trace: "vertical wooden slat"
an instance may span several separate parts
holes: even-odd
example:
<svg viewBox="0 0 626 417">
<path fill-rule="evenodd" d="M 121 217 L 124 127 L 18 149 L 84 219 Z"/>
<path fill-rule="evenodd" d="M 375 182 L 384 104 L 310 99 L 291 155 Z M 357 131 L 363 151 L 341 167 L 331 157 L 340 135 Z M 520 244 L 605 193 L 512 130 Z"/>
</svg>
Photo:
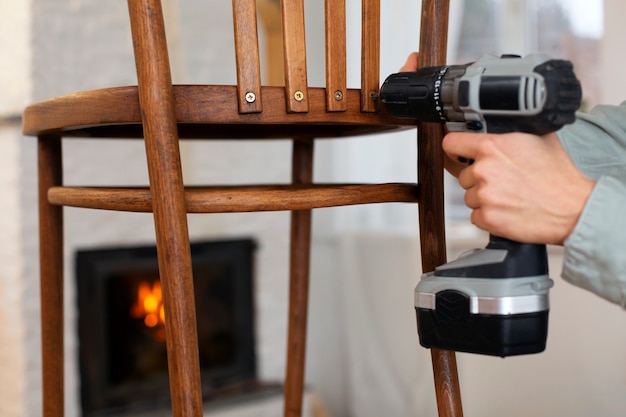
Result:
<svg viewBox="0 0 626 417">
<path fill-rule="evenodd" d="M 191 261 L 177 129 L 175 117 L 173 94 L 161 5 L 159 0 L 128 0 L 138 80 L 140 102 L 154 215 L 159 269 L 164 301 L 167 354 L 173 416 L 202 417 L 202 405 L 196 320 Z"/>
<path fill-rule="evenodd" d="M 64 273 L 63 262 L 63 210 L 61 206 L 50 205 L 47 198 L 49 187 L 62 186 L 62 149 L 60 137 L 42 136 L 38 138 L 39 245 L 40 255 L 41 318 L 43 381 L 43 417 L 64 417 L 64 350 L 63 277 Z"/>
<path fill-rule="evenodd" d="M 346 7 L 345 0 L 325 0 L 325 34 L 326 56 L 326 97 L 327 111 L 346 111 L 346 105 Z"/>
<path fill-rule="evenodd" d="M 361 82 L 361 111 L 366 112 L 375 112 L 377 107 L 380 73 L 380 0 L 362 0 L 362 53 Z"/>
<path fill-rule="evenodd" d="M 444 130 L 440 124 L 428 123 L 420 123 L 418 127 L 418 182 L 425 185 L 419 188 L 419 218 L 422 261 L 422 268 L 424 272 L 432 271 L 436 267 L 446 262 L 443 185 L 443 152 L 441 146 Z M 422 8 L 419 65 L 421 67 L 444 65 L 446 60 L 446 47 L 448 28 L 449 0 L 422 0 Z M 463 413 L 455 352 L 432 349 L 431 353 L 439 417 L 462 417 Z"/>
<path fill-rule="evenodd" d="M 304 6 L 303 0 L 281 0 L 282 12 L 285 83 L 286 99 L 288 112 L 308 112 L 308 93 L 307 89 L 308 85 L 307 76 L 305 31 Z"/>
<path fill-rule="evenodd" d="M 239 109 L 239 113 L 257 113 L 262 111 L 260 58 L 258 42 L 257 14 L 256 9 L 256 0 L 233 0 L 233 14 L 236 60 L 238 97 Z"/>
<path fill-rule="evenodd" d="M 311 224 L 311 210 L 300 210 L 291 212 L 290 274 L 287 360 L 285 386 L 284 417 L 300 417 L 302 413 L 302 406 L 304 383 L 305 357 L 307 321 L 310 256 Z M 292 184 L 311 184 L 313 177 L 313 140 L 294 140 L 293 151 Z"/>
</svg>

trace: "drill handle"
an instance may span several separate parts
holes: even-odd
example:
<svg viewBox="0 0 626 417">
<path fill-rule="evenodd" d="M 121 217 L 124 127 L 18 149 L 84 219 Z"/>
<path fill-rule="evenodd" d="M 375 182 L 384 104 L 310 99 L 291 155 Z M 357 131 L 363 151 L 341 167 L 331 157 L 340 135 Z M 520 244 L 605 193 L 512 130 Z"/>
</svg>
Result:
<svg viewBox="0 0 626 417">
<path fill-rule="evenodd" d="M 496 236 L 491 234 L 488 245 L 483 249 L 476 249 L 460 255 L 458 259 L 435 269 L 434 275 L 441 277 L 495 279 L 523 278 L 548 275 L 548 263 L 546 246 L 542 244 L 536 244 L 522 243 Z"/>
<path fill-rule="evenodd" d="M 486 249 L 503 250 L 507 251 L 506 261 L 502 263 L 500 268 L 493 268 L 494 276 L 503 278 L 524 277 L 548 274 L 548 266 L 547 249 L 545 244 L 537 244 L 523 243 L 490 234 L 489 237 L 489 242 Z M 494 269 L 499 269 L 497 272 Z"/>
</svg>

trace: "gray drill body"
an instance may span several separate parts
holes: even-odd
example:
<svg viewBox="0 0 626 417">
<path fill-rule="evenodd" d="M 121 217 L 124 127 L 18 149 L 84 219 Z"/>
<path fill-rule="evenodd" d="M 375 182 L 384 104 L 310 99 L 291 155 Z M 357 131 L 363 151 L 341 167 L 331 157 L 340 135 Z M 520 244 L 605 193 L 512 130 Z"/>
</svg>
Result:
<svg viewBox="0 0 626 417">
<path fill-rule="evenodd" d="M 501 58 L 485 55 L 472 64 L 422 68 L 417 71 L 394 74 L 388 77 L 381 88 L 381 100 L 386 110 L 392 115 L 429 122 L 445 122 L 449 131 L 465 131 L 498 133 L 513 132 L 524 132 L 542 135 L 557 130 L 564 125 L 573 122 L 581 100 L 580 85 L 569 61 L 552 59 L 542 54 L 532 54 L 523 58 L 507 56 Z"/>
</svg>

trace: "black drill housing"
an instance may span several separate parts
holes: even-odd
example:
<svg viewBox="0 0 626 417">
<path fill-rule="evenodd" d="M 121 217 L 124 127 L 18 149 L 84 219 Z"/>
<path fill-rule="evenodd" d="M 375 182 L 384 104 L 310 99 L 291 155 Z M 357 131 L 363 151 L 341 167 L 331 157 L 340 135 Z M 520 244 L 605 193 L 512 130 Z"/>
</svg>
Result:
<svg viewBox="0 0 626 417">
<path fill-rule="evenodd" d="M 398 117 L 415 119 L 426 122 L 465 122 L 467 131 L 485 131 L 491 133 L 521 132 L 543 135 L 557 130 L 575 120 L 575 112 L 580 106 L 582 97 L 581 86 L 574 72 L 572 62 L 565 60 L 549 59 L 516 74 L 508 68 L 489 76 L 489 72 L 471 78 L 466 75 L 473 70 L 482 74 L 478 68 L 489 68 L 490 63 L 497 62 L 499 66 L 505 61 L 512 68 L 523 61 L 507 54 L 504 58 L 498 58 L 470 64 L 420 68 L 417 72 L 403 72 L 390 75 L 381 86 L 380 95 L 383 106 L 389 114 Z M 542 80 L 542 85 L 538 87 L 529 81 L 529 73 Z M 544 102 L 538 104 L 538 94 L 545 98 Z M 479 84 L 478 88 L 470 88 L 473 83 Z M 473 96 L 472 91 L 477 91 L 477 97 Z M 532 88 L 540 90 L 536 95 Z"/>
</svg>

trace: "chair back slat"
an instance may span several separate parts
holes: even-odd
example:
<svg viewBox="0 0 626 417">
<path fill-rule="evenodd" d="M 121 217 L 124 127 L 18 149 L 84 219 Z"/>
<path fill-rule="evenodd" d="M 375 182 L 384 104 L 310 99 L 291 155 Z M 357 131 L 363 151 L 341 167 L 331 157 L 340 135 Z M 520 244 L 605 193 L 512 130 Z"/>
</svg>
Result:
<svg viewBox="0 0 626 417">
<path fill-rule="evenodd" d="M 285 84 L 287 111 L 293 113 L 308 112 L 309 108 L 308 103 L 306 53 L 304 6 L 304 0 L 283 0 L 281 4 L 283 31 L 284 64 L 285 74 Z"/>
<path fill-rule="evenodd" d="M 376 107 L 379 87 L 380 67 L 380 0 L 362 0 L 362 43 L 361 92 L 361 111 L 366 112 L 376 112 Z"/>
<path fill-rule="evenodd" d="M 346 111 L 346 57 L 346 4 L 345 0 L 325 0 L 325 29 L 326 63 L 326 97 L 327 111 Z"/>
<path fill-rule="evenodd" d="M 233 16 L 236 58 L 239 113 L 257 113 L 262 111 L 260 58 L 258 38 L 256 0 L 233 0 Z"/>
</svg>

